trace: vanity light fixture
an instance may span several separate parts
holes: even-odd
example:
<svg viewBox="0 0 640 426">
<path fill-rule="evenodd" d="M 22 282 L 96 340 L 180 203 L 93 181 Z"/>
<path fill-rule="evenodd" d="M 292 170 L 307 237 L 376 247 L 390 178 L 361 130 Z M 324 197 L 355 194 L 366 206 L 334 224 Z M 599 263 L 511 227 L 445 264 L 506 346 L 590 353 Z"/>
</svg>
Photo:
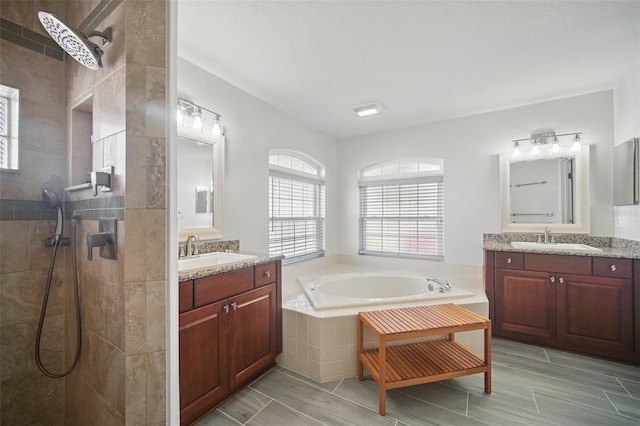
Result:
<svg viewBox="0 0 640 426">
<path fill-rule="evenodd" d="M 371 102 L 357 105 L 351 107 L 352 111 L 360 117 L 362 117 L 379 114 L 385 111 L 384 107 L 378 102 Z"/>
<path fill-rule="evenodd" d="M 550 145 L 550 151 L 553 153 L 558 153 L 561 149 L 564 146 L 573 150 L 574 151 L 579 151 L 582 143 L 581 132 L 558 134 L 552 131 L 543 133 L 533 134 L 530 138 L 526 138 L 513 140 L 513 149 L 512 156 L 517 157 L 521 156 L 523 152 L 527 151 L 523 143 L 527 143 L 531 145 L 531 147 L 528 151 L 529 155 L 534 156 L 540 155 L 543 150 Z M 573 142 L 562 144 L 562 139 L 566 136 L 573 136 L 572 141 Z"/>
<path fill-rule="evenodd" d="M 224 134 L 224 128 L 221 121 L 222 115 L 203 107 L 179 98 L 177 101 L 177 122 L 178 126 L 183 127 L 197 133 L 209 135 L 216 137 Z"/>
</svg>

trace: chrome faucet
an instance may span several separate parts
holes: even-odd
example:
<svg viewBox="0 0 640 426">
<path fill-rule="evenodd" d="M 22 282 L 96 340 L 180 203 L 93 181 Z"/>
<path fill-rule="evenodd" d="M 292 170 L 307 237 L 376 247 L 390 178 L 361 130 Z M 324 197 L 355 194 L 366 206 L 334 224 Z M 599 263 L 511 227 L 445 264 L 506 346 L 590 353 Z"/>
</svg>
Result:
<svg viewBox="0 0 640 426">
<path fill-rule="evenodd" d="M 538 239 L 538 243 L 550 244 L 554 244 L 555 242 L 555 236 L 551 235 L 551 232 L 550 227 L 545 227 L 544 233 L 543 236 L 539 236 Z"/>
<path fill-rule="evenodd" d="M 195 244 L 196 241 L 200 241 L 197 235 L 189 235 L 185 243 L 184 248 L 184 256 L 182 257 L 189 257 L 199 255 L 197 247 Z"/>
</svg>

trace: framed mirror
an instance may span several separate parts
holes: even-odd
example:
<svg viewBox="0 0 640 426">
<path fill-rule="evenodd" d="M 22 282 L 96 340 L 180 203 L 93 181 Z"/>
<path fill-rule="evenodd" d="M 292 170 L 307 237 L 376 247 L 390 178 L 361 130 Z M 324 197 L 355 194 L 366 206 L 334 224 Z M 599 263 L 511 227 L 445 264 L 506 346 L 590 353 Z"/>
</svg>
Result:
<svg viewBox="0 0 640 426">
<path fill-rule="evenodd" d="M 535 156 L 523 157 L 514 157 L 512 153 L 500 155 L 500 178 L 501 220 L 503 232 L 543 232 L 547 226 L 552 232 L 567 233 L 590 233 L 589 212 L 589 146 L 581 146 L 580 150 L 563 149 L 555 153 L 548 151 Z"/>
<path fill-rule="evenodd" d="M 219 239 L 223 237 L 223 219 L 222 215 L 224 163 L 224 146 L 225 142 L 223 136 L 209 139 L 199 138 L 179 131 L 177 155 L 178 167 L 177 185 L 178 225 L 179 241 L 185 241 L 189 235 L 194 234 L 203 240 Z"/>
</svg>

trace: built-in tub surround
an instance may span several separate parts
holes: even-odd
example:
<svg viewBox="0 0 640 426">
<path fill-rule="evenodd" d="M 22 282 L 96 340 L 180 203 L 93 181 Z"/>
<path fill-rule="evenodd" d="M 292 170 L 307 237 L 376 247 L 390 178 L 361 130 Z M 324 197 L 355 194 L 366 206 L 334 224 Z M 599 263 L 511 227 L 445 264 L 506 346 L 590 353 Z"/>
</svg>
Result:
<svg viewBox="0 0 640 426">
<path fill-rule="evenodd" d="M 319 382 L 324 382 L 357 375 L 357 313 L 361 311 L 406 306 L 417 306 L 444 302 L 440 300 L 388 305 L 375 305 L 325 310 L 315 310 L 300 289 L 297 280 L 298 276 L 367 273 L 379 271 L 383 268 L 387 272 L 395 267 L 396 271 L 410 271 L 426 276 L 436 276 L 450 282 L 452 287 L 464 288 L 474 294 L 470 296 L 453 299 L 449 302 L 459 304 L 481 315 L 488 316 L 488 302 L 482 286 L 481 267 L 468 265 L 450 265 L 440 262 L 415 261 L 411 260 L 395 262 L 370 256 L 330 256 L 283 267 L 283 292 L 285 296 L 283 303 L 283 352 L 278 358 L 278 364 L 282 366 Z M 479 354 L 483 352 L 483 334 L 474 331 L 456 334 L 456 338 Z M 366 330 L 364 337 L 365 347 L 374 347 L 377 343 L 375 337 Z"/>
<path fill-rule="evenodd" d="M 483 249 L 493 251 L 510 251 L 581 256 L 588 256 L 622 258 L 630 258 L 635 259 L 640 258 L 640 241 L 631 240 L 613 237 L 592 236 L 584 234 L 554 234 L 554 239 L 558 243 L 582 244 L 600 249 L 602 250 L 597 252 L 582 250 L 569 250 L 565 249 L 556 251 L 547 249 L 542 250 L 534 248 L 515 248 L 510 242 L 536 242 L 539 234 L 525 233 L 502 233 L 498 234 L 484 234 L 483 239 Z"/>
</svg>

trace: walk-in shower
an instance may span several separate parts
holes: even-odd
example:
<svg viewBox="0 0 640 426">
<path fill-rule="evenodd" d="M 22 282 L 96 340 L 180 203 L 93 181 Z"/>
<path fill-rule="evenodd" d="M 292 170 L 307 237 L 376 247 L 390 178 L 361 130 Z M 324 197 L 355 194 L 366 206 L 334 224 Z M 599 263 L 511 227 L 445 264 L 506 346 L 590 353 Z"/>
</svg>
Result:
<svg viewBox="0 0 640 426">
<path fill-rule="evenodd" d="M 97 70 L 102 67 L 101 59 L 103 51 L 98 45 L 90 41 L 88 37 L 101 37 L 103 41 L 103 46 L 111 41 L 112 32 L 110 27 L 103 32 L 94 31 L 87 34 L 70 27 L 59 18 L 50 12 L 42 11 L 38 11 L 38 17 L 43 27 L 55 42 L 59 44 L 66 52 L 81 64 L 90 69 Z"/>
<path fill-rule="evenodd" d="M 73 235 L 71 240 L 72 252 L 72 259 L 75 306 L 76 334 L 76 349 L 73 361 L 70 367 L 61 373 L 54 373 L 50 371 L 43 365 L 40 353 L 41 340 L 51 286 L 58 247 L 60 246 L 62 241 L 63 219 L 62 207 L 58 197 L 54 192 L 44 189 L 42 192 L 43 199 L 50 208 L 57 210 L 57 220 L 54 237 L 51 240 L 52 251 L 45 290 L 40 315 L 36 337 L 35 350 L 35 357 L 36 363 L 41 372 L 48 377 L 53 378 L 61 378 L 66 376 L 75 368 L 78 363 L 81 349 L 81 336 L 80 313 L 77 264 L 76 255 L 76 241 L 77 227 L 80 216 L 74 214 L 72 218 L 73 230 Z"/>
</svg>

